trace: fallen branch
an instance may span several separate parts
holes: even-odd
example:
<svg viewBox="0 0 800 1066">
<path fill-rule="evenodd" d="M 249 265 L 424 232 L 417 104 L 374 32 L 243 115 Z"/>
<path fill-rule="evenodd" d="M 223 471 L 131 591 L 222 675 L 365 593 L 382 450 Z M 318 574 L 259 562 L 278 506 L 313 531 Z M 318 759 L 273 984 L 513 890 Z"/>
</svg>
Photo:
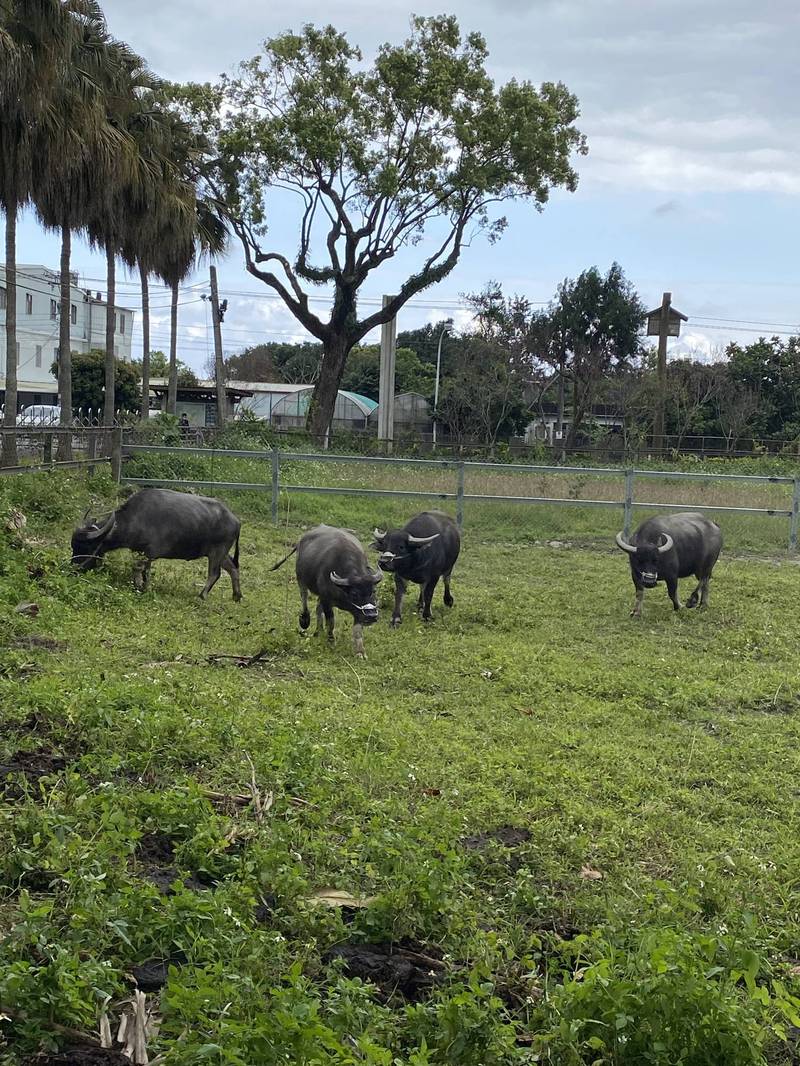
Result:
<svg viewBox="0 0 800 1066">
<path fill-rule="evenodd" d="M 248 668 L 263 660 L 269 651 L 269 647 L 264 647 L 254 655 L 249 656 L 236 654 L 222 653 L 217 653 L 206 656 L 209 663 L 217 663 L 223 660 L 232 660 L 238 666 L 242 668 Z"/>
</svg>

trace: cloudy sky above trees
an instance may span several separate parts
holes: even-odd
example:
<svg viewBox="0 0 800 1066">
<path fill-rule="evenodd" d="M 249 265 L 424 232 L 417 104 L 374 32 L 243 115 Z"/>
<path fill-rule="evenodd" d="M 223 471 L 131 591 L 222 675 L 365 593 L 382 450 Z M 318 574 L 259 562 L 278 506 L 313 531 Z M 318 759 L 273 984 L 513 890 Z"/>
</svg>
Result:
<svg viewBox="0 0 800 1066">
<path fill-rule="evenodd" d="M 708 354 L 734 338 L 742 341 L 800 326 L 800 273 L 795 254 L 800 225 L 800 131 L 796 51 L 800 28 L 800 8 L 790 0 L 757 5 L 741 0 L 710 0 L 703 5 L 677 0 L 668 6 L 648 0 L 454 0 L 444 8 L 457 14 L 463 31 L 478 30 L 486 36 L 494 79 L 562 80 L 579 96 L 590 155 L 577 161 L 581 184 L 576 194 L 557 193 L 540 216 L 528 204 L 509 207 L 509 230 L 497 245 L 476 241 L 447 280 L 422 295 L 404 314 L 400 329 L 458 313 L 459 297 L 493 279 L 535 301 L 548 301 L 560 280 L 594 264 L 605 271 L 616 258 L 649 305 L 658 304 L 663 289 L 671 289 L 675 305 L 690 316 L 683 345 Z M 323 5 L 303 0 L 288 6 L 249 0 L 104 0 L 111 31 L 144 55 L 156 72 L 173 80 L 211 80 L 257 52 L 262 40 L 307 22 L 334 23 L 371 58 L 378 43 L 406 36 L 411 10 L 405 0 L 385 0 L 379 5 L 358 0 Z M 224 325 L 227 351 L 264 339 L 285 340 L 303 335 L 291 317 L 244 268 L 236 245 L 219 268 L 221 291 L 231 306 Z M 202 278 L 182 298 L 183 358 L 200 369 L 205 362 L 207 338 Z M 19 261 L 58 265 L 58 244 L 28 221 L 20 228 Z M 93 289 L 103 289 L 103 260 L 79 245 L 73 263 Z M 168 299 L 155 297 L 162 304 L 153 347 L 166 347 Z M 403 278 L 389 266 L 369 298 L 392 291 Z M 135 307 L 138 288 L 133 277 L 126 286 L 128 304 Z M 415 14 L 440 13 L 416 7 Z"/>
</svg>

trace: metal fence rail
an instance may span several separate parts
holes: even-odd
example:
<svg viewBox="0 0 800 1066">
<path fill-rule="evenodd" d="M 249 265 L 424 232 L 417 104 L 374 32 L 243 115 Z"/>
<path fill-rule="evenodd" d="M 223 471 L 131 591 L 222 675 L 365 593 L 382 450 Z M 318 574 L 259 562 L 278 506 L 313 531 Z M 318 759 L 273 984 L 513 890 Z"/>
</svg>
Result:
<svg viewBox="0 0 800 1066">
<path fill-rule="evenodd" d="M 630 534 L 634 507 L 645 507 L 655 510 L 679 510 L 716 511 L 789 518 L 789 550 L 796 551 L 798 541 L 798 518 L 800 514 L 800 477 L 686 472 L 606 467 L 566 467 L 469 461 L 408 459 L 404 458 L 313 453 L 282 452 L 277 448 L 261 451 L 156 445 L 123 444 L 121 448 L 121 481 L 128 484 L 188 488 L 267 491 L 271 493 L 272 521 L 277 523 L 280 493 L 299 493 L 455 500 L 459 527 L 463 526 L 465 502 L 484 502 L 613 508 L 621 509 L 625 536 Z M 298 463 L 307 462 L 359 464 L 378 464 L 393 468 L 408 466 L 431 470 L 451 470 L 457 475 L 453 492 L 403 488 L 383 489 L 354 486 L 318 486 L 281 483 L 281 462 Z M 793 485 L 791 509 L 696 504 L 636 501 L 634 495 L 635 480 L 664 478 L 697 483 L 711 481 Z M 509 472 L 565 476 L 574 474 L 601 477 L 616 477 L 623 481 L 623 497 L 618 500 L 503 495 L 465 492 L 466 475 L 479 471 Z M 187 457 L 247 458 L 269 464 L 270 477 L 263 482 L 242 482 L 171 478 L 131 477 L 124 475 L 124 460 L 138 454 L 164 454 Z"/>
</svg>

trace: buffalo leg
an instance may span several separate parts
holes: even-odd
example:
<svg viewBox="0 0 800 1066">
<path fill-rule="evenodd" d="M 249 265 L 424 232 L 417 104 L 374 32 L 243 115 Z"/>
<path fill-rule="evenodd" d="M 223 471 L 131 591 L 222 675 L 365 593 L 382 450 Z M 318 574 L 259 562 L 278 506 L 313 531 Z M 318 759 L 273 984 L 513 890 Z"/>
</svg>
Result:
<svg viewBox="0 0 800 1066">
<path fill-rule="evenodd" d="M 407 586 L 404 580 L 397 574 L 395 574 L 395 600 L 391 624 L 394 628 L 398 626 L 402 623 L 402 605 Z"/>
<path fill-rule="evenodd" d="M 642 605 L 644 593 L 644 588 L 640 586 L 636 586 L 635 602 L 633 608 L 630 613 L 630 617 L 641 618 L 642 612 Z"/>
<path fill-rule="evenodd" d="M 678 580 L 676 578 L 666 580 L 668 595 L 672 601 L 674 610 L 677 611 L 682 607 L 678 595 Z"/>
<path fill-rule="evenodd" d="M 700 607 L 703 608 L 707 607 L 709 600 L 709 589 L 710 575 L 701 579 L 700 584 L 701 597 L 700 600 Z"/>
<path fill-rule="evenodd" d="M 363 630 L 362 625 L 354 621 L 353 628 L 353 640 L 354 652 L 357 658 L 366 659 L 363 638 Z"/>
<path fill-rule="evenodd" d="M 303 585 L 299 585 L 301 601 L 301 612 L 299 616 L 299 627 L 304 631 L 308 629 L 310 622 L 310 615 L 308 607 L 308 591 Z"/>
<path fill-rule="evenodd" d="M 239 575 L 239 569 L 228 555 L 222 562 L 222 567 L 230 576 L 232 585 L 234 602 L 240 602 L 242 597 L 241 593 Z"/>
<path fill-rule="evenodd" d="M 221 572 L 222 563 L 221 559 L 215 556 L 208 556 L 208 575 L 206 584 L 200 594 L 200 598 L 205 600 L 213 587 L 219 579 Z"/>
<path fill-rule="evenodd" d="M 139 560 L 135 563 L 133 579 L 135 589 L 140 592 L 144 592 L 149 584 L 151 561 L 150 559 L 145 558 Z"/>
<path fill-rule="evenodd" d="M 700 600 L 703 589 L 703 579 L 699 579 L 699 582 L 686 603 L 686 607 L 689 609 L 695 608 Z"/>
<path fill-rule="evenodd" d="M 444 605 L 451 608 L 454 604 L 454 600 L 451 594 L 450 585 L 451 574 L 449 573 L 444 575 L 443 579 L 444 581 Z"/>
<path fill-rule="evenodd" d="M 432 617 L 431 612 L 431 604 L 435 588 L 438 583 L 439 578 L 437 576 L 428 580 L 423 589 L 423 598 L 424 600 L 422 617 L 424 621 L 430 621 Z"/>
<path fill-rule="evenodd" d="M 326 624 L 328 641 L 332 643 L 334 642 L 334 611 L 331 605 L 325 604 L 323 608 Z"/>
</svg>

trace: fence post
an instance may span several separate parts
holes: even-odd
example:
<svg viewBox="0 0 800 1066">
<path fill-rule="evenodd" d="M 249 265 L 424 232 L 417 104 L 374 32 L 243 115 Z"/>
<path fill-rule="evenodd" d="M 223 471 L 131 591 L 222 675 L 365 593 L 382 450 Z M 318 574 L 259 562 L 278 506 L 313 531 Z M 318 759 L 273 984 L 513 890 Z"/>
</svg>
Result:
<svg viewBox="0 0 800 1066">
<path fill-rule="evenodd" d="M 277 445 L 273 445 L 271 452 L 271 470 L 272 482 L 271 505 L 271 515 L 273 524 L 277 525 L 278 519 L 279 497 L 279 451 Z"/>
<path fill-rule="evenodd" d="M 44 438 L 43 453 L 43 464 L 52 464 L 53 437 L 53 433 L 47 433 Z"/>
<path fill-rule="evenodd" d="M 459 530 L 463 528 L 464 506 L 464 481 L 465 469 L 464 462 L 462 461 L 457 464 L 457 514 L 456 519 Z"/>
<path fill-rule="evenodd" d="M 625 488 L 624 509 L 623 536 L 627 539 L 630 535 L 632 520 L 634 469 L 627 469 L 625 472 Z"/>
<path fill-rule="evenodd" d="M 798 534 L 798 517 L 800 510 L 800 477 L 795 476 L 793 486 L 793 490 L 792 507 L 790 523 L 789 551 L 793 552 L 797 550 Z"/>
<path fill-rule="evenodd" d="M 113 480 L 117 483 L 121 481 L 122 467 L 122 427 L 114 427 L 111 431 L 111 471 Z"/>
</svg>

